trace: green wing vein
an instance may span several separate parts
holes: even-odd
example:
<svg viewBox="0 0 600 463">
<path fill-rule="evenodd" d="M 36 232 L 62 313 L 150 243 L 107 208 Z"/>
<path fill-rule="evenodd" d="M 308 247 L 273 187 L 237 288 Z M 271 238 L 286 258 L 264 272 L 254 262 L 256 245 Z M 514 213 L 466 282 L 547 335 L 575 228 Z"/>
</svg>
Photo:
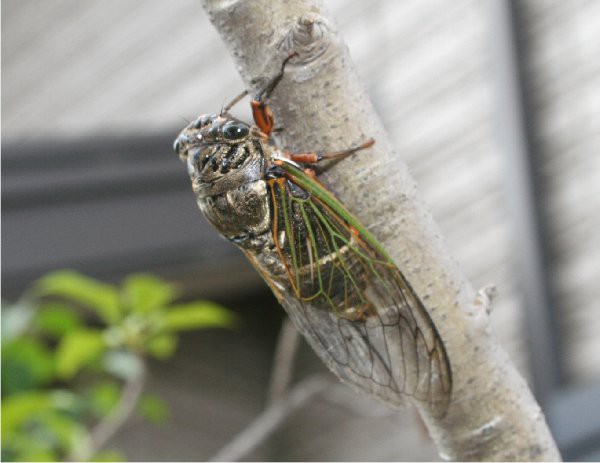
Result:
<svg viewBox="0 0 600 463">
<path fill-rule="evenodd" d="M 283 181 L 271 183 L 274 213 L 278 216 L 273 222 L 276 229 L 282 223 L 285 231 L 273 229 L 275 243 L 288 271 L 288 276 L 296 297 L 286 299 L 283 304 L 290 316 L 327 365 L 341 378 L 352 385 L 375 395 L 389 403 L 403 403 L 405 396 L 410 396 L 430 407 L 435 414 L 444 415 L 450 400 L 452 387 L 451 368 L 443 342 L 429 314 L 411 286 L 380 244 L 323 186 L 293 166 L 284 164 L 288 177 Z"/>
</svg>

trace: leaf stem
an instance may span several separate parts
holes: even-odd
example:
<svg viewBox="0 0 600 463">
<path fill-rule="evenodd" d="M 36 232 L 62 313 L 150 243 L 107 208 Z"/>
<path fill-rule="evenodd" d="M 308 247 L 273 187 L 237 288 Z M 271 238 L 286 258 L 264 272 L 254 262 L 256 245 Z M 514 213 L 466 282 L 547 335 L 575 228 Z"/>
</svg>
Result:
<svg viewBox="0 0 600 463">
<path fill-rule="evenodd" d="M 70 461 L 83 461 L 88 460 L 101 450 L 112 436 L 121 428 L 134 412 L 146 382 L 147 374 L 147 367 L 144 358 L 139 355 L 139 360 L 140 368 L 139 373 L 124 384 L 120 400 L 110 413 L 97 423 L 91 431 L 90 436 L 89 445 L 78 449 L 74 449 L 68 459 Z"/>
</svg>

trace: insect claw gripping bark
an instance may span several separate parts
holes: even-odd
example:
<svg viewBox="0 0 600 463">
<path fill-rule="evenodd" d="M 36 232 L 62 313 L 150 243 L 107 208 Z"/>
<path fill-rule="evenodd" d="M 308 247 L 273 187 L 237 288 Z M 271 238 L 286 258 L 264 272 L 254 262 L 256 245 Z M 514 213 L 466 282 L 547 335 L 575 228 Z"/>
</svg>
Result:
<svg viewBox="0 0 600 463">
<path fill-rule="evenodd" d="M 186 161 L 199 208 L 220 233 L 239 247 L 271 288 L 296 326 L 328 367 L 345 382 L 390 404 L 401 405 L 408 396 L 429 408 L 437 417 L 445 414 L 452 395 L 452 373 L 445 346 L 426 308 L 402 272 L 375 238 L 318 179 L 311 166 L 323 161 L 338 160 L 374 145 L 373 138 L 345 150 L 330 152 L 287 153 L 273 145 L 269 139 L 274 129 L 274 117 L 267 103 L 268 98 L 283 78 L 286 64 L 298 54 L 292 52 L 283 60 L 280 72 L 256 95 L 251 104 L 255 125 L 250 125 L 230 115 L 228 111 L 248 93 L 243 92 L 224 107 L 220 115 L 202 115 L 182 130 L 174 145 L 180 157 Z"/>
</svg>

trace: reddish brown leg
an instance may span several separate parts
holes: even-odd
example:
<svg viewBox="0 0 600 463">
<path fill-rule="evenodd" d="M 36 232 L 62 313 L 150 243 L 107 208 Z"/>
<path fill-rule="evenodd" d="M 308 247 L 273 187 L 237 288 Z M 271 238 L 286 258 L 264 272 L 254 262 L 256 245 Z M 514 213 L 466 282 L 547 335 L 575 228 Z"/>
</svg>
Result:
<svg viewBox="0 0 600 463">
<path fill-rule="evenodd" d="M 290 59 L 298 55 L 298 52 L 291 52 L 282 63 L 281 69 L 279 73 L 255 96 L 251 102 L 251 106 L 254 120 L 260 130 L 268 136 L 272 133 L 274 126 L 274 120 L 273 115 L 267 103 L 268 98 L 279 83 L 283 77 L 285 68 Z"/>
<path fill-rule="evenodd" d="M 362 144 L 342 151 L 321 153 L 316 152 L 308 153 L 286 153 L 290 159 L 298 163 L 311 164 L 315 164 L 323 160 L 340 160 L 358 151 L 369 148 L 376 142 L 371 138 Z"/>
<path fill-rule="evenodd" d="M 273 115 L 269 107 L 265 103 L 255 100 L 251 100 L 251 106 L 252 112 L 255 123 L 262 132 L 268 136 L 272 133 L 274 124 L 274 120 Z"/>
<path fill-rule="evenodd" d="M 375 143 L 374 139 L 370 139 L 360 145 L 349 149 L 336 152 L 320 153 L 315 152 L 309 153 L 295 153 L 285 152 L 286 156 L 292 161 L 303 164 L 316 164 L 323 160 L 340 160 L 353 153 L 370 147 Z M 320 183 L 314 168 L 308 167 L 304 169 L 304 173 L 309 176 L 314 180 Z"/>
</svg>

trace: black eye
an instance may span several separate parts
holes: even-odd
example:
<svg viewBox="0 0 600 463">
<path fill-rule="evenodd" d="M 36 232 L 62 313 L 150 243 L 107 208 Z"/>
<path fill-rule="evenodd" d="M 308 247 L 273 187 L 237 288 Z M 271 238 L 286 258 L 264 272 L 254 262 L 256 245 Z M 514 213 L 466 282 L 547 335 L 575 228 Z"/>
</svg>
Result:
<svg viewBox="0 0 600 463">
<path fill-rule="evenodd" d="M 177 138 L 174 142 L 173 146 L 173 150 L 177 153 L 179 153 L 180 143 L 179 138 Z"/>
<path fill-rule="evenodd" d="M 222 129 L 223 136 L 225 139 L 232 140 L 240 139 L 246 136 L 249 131 L 247 126 L 233 121 L 230 121 L 225 124 Z"/>
</svg>

